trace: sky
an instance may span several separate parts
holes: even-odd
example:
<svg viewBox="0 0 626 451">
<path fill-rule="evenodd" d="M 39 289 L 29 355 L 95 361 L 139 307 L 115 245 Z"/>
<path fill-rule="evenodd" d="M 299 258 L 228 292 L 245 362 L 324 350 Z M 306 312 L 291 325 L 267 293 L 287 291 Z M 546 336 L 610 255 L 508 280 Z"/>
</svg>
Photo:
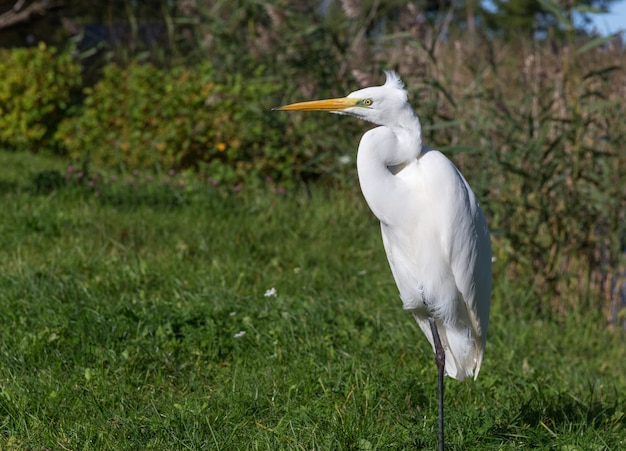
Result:
<svg viewBox="0 0 626 451">
<path fill-rule="evenodd" d="M 609 3 L 609 12 L 605 14 L 594 14 L 589 16 L 592 20 L 592 24 L 589 25 L 589 31 L 596 30 L 600 36 L 605 36 L 622 31 L 622 37 L 626 42 L 626 0 L 616 0 Z M 482 5 L 491 11 L 493 7 L 493 2 L 490 0 L 482 0 Z"/>
<path fill-rule="evenodd" d="M 591 15 L 593 22 L 591 26 L 595 28 L 601 36 L 605 36 L 622 30 L 622 37 L 626 38 L 626 0 L 619 0 L 610 4 L 610 13 Z"/>
</svg>

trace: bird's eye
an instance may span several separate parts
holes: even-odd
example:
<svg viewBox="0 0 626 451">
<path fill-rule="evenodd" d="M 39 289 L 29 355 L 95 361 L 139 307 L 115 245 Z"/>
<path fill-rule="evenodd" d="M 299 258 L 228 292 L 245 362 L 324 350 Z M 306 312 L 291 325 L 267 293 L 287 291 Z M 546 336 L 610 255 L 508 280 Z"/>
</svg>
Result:
<svg viewBox="0 0 626 451">
<path fill-rule="evenodd" d="M 372 105 L 373 103 L 372 99 L 367 98 L 369 99 L 364 99 L 361 101 L 361 105 L 367 107 Z"/>
</svg>

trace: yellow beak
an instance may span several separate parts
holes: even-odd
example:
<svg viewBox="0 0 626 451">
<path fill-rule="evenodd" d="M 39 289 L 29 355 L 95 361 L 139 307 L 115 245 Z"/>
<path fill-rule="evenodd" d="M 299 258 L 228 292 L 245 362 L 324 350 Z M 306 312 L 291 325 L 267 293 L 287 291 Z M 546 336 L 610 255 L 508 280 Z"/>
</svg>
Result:
<svg viewBox="0 0 626 451">
<path fill-rule="evenodd" d="M 347 98 L 340 98 L 320 100 L 301 102 L 273 108 L 273 110 L 284 111 L 316 111 L 337 112 L 349 108 L 357 106 L 359 99 L 345 97 Z"/>
</svg>

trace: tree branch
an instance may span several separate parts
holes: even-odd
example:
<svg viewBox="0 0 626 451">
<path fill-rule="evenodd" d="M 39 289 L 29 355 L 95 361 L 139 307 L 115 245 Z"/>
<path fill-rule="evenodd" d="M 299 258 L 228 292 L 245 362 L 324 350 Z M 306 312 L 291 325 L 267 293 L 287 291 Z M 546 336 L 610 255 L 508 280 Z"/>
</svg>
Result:
<svg viewBox="0 0 626 451">
<path fill-rule="evenodd" d="M 0 14 L 0 29 L 8 28 L 24 22 L 29 22 L 36 16 L 43 16 L 48 11 L 61 5 L 61 2 L 53 0 L 38 0 L 22 9 L 25 0 L 18 0 L 12 9 L 4 13 Z"/>
</svg>

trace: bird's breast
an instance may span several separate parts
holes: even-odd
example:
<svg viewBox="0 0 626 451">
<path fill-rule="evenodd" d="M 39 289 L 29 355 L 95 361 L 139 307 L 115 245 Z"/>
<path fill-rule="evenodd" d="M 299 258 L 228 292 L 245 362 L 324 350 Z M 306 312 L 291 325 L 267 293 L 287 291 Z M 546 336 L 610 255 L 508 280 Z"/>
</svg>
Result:
<svg viewBox="0 0 626 451">
<path fill-rule="evenodd" d="M 391 226 L 381 223 L 381 230 L 384 246 L 392 273 L 400 294 L 405 310 L 426 310 L 431 311 L 434 305 L 442 302 L 440 298 L 444 298 L 452 302 L 456 299 L 457 291 L 452 271 L 442 245 L 440 233 L 428 217 L 422 217 L 412 222 L 412 227 Z"/>
</svg>

